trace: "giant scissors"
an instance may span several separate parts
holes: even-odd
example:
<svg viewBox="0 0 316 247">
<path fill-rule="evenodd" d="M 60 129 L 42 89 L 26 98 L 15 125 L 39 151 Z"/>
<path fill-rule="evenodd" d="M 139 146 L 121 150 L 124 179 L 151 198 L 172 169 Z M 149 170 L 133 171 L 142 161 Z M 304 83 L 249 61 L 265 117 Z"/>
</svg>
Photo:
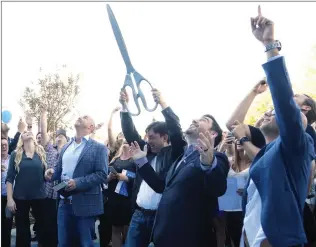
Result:
<svg viewBox="0 0 316 247">
<path fill-rule="evenodd" d="M 157 102 L 153 109 L 149 109 L 144 95 L 140 87 L 141 82 L 145 82 L 149 84 L 151 88 L 153 88 L 150 82 L 134 69 L 130 59 L 128 53 L 124 40 L 117 22 L 112 10 L 107 3 L 107 10 L 109 18 L 112 28 L 114 34 L 122 56 L 126 66 L 127 72 L 125 77 L 125 81 L 122 90 L 129 86 L 132 90 L 133 98 L 137 108 L 137 113 L 131 113 L 127 105 L 126 106 L 128 110 L 132 116 L 138 116 L 141 111 L 139 101 L 139 97 L 144 107 L 147 111 L 151 112 L 155 111 L 158 105 Z M 132 79 L 134 79 L 137 89 L 135 87 L 133 83 Z"/>
</svg>

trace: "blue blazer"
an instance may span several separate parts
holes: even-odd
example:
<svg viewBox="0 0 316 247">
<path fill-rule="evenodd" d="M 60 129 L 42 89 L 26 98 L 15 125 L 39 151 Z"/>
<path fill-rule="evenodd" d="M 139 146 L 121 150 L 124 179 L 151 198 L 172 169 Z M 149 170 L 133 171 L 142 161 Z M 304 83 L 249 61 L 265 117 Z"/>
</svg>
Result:
<svg viewBox="0 0 316 247">
<path fill-rule="evenodd" d="M 176 168 L 184 153 L 178 159 L 170 168 L 166 178 L 163 179 L 157 175 L 148 162 L 137 171 L 152 189 L 158 193 L 162 193 L 162 197 L 156 215 L 153 236 L 155 247 L 172 247 L 176 246 L 187 247 L 208 247 L 211 242 L 212 220 L 217 212 L 218 208 L 217 198 L 225 193 L 227 185 L 227 176 L 229 169 L 229 163 L 226 155 L 217 152 L 213 155 L 217 158 L 217 165 L 212 169 L 202 170 L 198 150 L 190 155 Z"/>
<path fill-rule="evenodd" d="M 296 245 L 300 245 L 306 242 L 306 238 L 303 223 L 303 213 L 304 203 L 307 196 L 308 185 L 311 168 L 311 163 L 314 156 L 313 141 L 311 137 L 306 133 L 302 123 L 300 110 L 297 106 L 293 98 L 293 93 L 288 74 L 283 57 L 280 57 L 263 65 L 271 93 L 275 110 L 276 118 L 280 134 L 278 138 L 264 147 L 255 158 L 250 169 L 250 177 L 254 182 L 260 195 L 262 202 L 261 224 L 264 232 L 268 240 L 272 246 L 285 247 Z M 245 210 L 247 199 L 247 193 L 245 193 L 243 204 Z"/>
<path fill-rule="evenodd" d="M 101 184 L 106 182 L 107 175 L 108 159 L 107 150 L 105 146 L 91 139 L 89 139 L 80 155 L 75 169 L 73 175 L 76 185 L 76 189 L 71 193 L 73 210 L 75 215 L 84 217 L 95 216 L 103 214 L 104 209 L 103 202 L 103 197 L 101 189 Z M 72 142 L 72 140 L 63 147 L 59 157 L 52 180 L 61 180 L 62 170 L 62 160 L 64 152 Z"/>
</svg>

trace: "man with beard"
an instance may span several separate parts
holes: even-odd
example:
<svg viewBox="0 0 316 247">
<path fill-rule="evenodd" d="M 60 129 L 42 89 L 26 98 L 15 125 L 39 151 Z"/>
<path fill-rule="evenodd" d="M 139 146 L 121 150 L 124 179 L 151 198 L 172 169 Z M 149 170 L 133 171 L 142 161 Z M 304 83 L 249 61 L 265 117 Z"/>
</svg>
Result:
<svg viewBox="0 0 316 247">
<path fill-rule="evenodd" d="M 171 247 L 175 246 L 188 247 L 196 246 L 203 247 L 209 246 L 213 239 L 211 239 L 211 220 L 215 215 L 218 208 L 217 198 L 225 193 L 227 184 L 226 180 L 229 168 L 229 163 L 227 157 L 223 154 L 215 151 L 213 147 L 218 145 L 221 139 L 222 131 L 215 119 L 210 115 L 204 115 L 199 120 L 194 120 L 185 133 L 187 145 L 179 157 L 170 168 L 166 178 L 159 177 L 150 165 L 147 158 L 147 149 L 141 150 L 137 142 L 131 144 L 131 149 L 135 163 L 139 166 L 138 172 L 151 188 L 158 193 L 162 193 L 161 201 L 158 207 L 153 232 L 153 242 L 156 247 Z"/>
<path fill-rule="evenodd" d="M 164 180 L 172 164 L 178 157 L 182 153 L 185 142 L 182 137 L 182 133 L 178 118 L 166 103 L 158 90 L 154 89 L 152 93 L 154 99 L 161 107 L 166 122 L 161 122 L 157 121 L 153 122 L 146 128 L 147 142 L 149 146 L 147 156 L 151 169 L 160 179 Z M 147 247 L 151 240 L 152 230 L 158 206 L 160 202 L 162 191 L 158 192 L 151 188 L 149 183 L 145 180 L 137 173 L 134 183 L 132 195 L 132 202 L 134 207 L 134 211 L 129 228 L 126 243 L 126 247 Z M 120 101 L 122 105 L 121 122 L 123 133 L 128 143 L 136 142 L 144 148 L 145 142 L 138 133 L 133 123 L 131 116 L 127 111 L 126 106 L 128 102 L 128 95 L 125 90 L 120 93 Z M 168 144 L 170 141 L 171 145 Z"/>
</svg>

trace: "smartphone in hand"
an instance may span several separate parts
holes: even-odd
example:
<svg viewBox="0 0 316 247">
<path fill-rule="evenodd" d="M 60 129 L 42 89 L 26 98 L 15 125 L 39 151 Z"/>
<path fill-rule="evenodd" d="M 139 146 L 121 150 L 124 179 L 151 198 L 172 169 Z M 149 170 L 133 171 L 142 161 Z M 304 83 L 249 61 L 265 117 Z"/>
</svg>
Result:
<svg viewBox="0 0 316 247">
<path fill-rule="evenodd" d="M 56 192 L 66 187 L 67 186 L 67 182 L 63 181 L 57 185 L 53 187 L 54 191 L 56 191 Z"/>
<path fill-rule="evenodd" d="M 119 173 L 113 168 L 115 167 L 109 166 L 109 168 L 110 172 L 116 175 Z"/>
</svg>

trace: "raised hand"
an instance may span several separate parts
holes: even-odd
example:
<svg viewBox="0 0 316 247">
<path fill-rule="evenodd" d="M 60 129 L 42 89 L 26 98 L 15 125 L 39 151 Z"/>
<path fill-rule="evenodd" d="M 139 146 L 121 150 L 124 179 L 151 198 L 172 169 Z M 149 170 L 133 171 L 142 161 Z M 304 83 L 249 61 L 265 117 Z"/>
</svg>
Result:
<svg viewBox="0 0 316 247">
<path fill-rule="evenodd" d="M 263 78 L 263 79 L 259 81 L 253 89 L 253 92 L 257 94 L 260 94 L 264 92 L 268 89 L 268 85 L 266 79 L 267 78 Z"/>
<path fill-rule="evenodd" d="M 163 97 L 162 96 L 160 91 L 156 89 L 152 89 L 152 94 L 155 102 L 159 104 L 164 110 L 167 106 L 165 102 Z"/>
<path fill-rule="evenodd" d="M 128 104 L 129 100 L 129 97 L 127 92 L 126 89 L 122 89 L 120 92 L 120 96 L 119 101 L 122 105 L 127 104 Z"/>
<path fill-rule="evenodd" d="M 205 135 L 202 133 L 199 134 L 198 144 L 196 147 L 200 154 L 200 160 L 203 165 L 211 165 L 213 161 L 214 155 L 214 145 L 217 134 L 211 134 L 210 132 L 206 132 Z"/>
<path fill-rule="evenodd" d="M 249 137 L 250 135 L 250 133 L 249 126 L 245 124 L 241 123 L 237 120 L 234 123 L 233 127 L 232 125 L 232 131 L 233 135 L 237 138 L 235 139 L 240 139 L 244 137 Z"/>
<path fill-rule="evenodd" d="M 260 4 L 258 7 L 258 13 L 257 17 L 253 18 L 251 18 L 251 26 L 253 35 L 261 42 L 264 44 L 268 44 L 273 42 L 274 40 L 274 23 L 266 18 L 262 16 Z"/>
<path fill-rule="evenodd" d="M 32 126 L 33 120 L 31 115 L 29 114 L 27 114 L 25 120 L 28 126 Z"/>
<path fill-rule="evenodd" d="M 121 110 L 121 107 L 119 106 L 115 108 L 114 108 L 112 112 L 112 114 L 114 114 Z"/>
<path fill-rule="evenodd" d="M 26 127 L 26 124 L 22 119 L 21 117 L 18 124 L 18 130 L 21 134 L 22 133 L 24 132 Z"/>
<path fill-rule="evenodd" d="M 144 150 L 145 151 L 142 151 L 138 143 L 136 141 L 132 143 L 131 143 L 130 147 L 130 151 L 133 159 L 134 161 L 142 158 L 146 157 L 147 153 L 147 145 L 145 145 Z"/>
</svg>

